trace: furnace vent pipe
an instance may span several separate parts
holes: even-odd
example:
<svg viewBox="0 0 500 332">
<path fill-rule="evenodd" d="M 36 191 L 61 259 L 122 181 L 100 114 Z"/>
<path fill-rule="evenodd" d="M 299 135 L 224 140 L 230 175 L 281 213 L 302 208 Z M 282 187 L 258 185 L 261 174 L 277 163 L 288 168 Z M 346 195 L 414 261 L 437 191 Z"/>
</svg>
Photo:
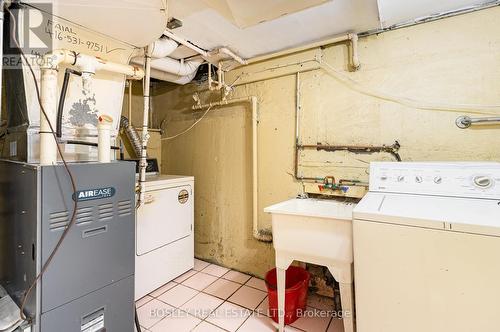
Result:
<svg viewBox="0 0 500 332">
<path fill-rule="evenodd" d="M 41 92 L 40 129 L 40 165 L 50 165 L 57 162 L 57 143 L 54 137 L 53 131 L 56 125 L 57 119 L 57 95 L 58 69 L 59 65 L 64 64 L 76 67 L 82 72 L 82 77 L 84 89 L 88 89 L 91 77 L 98 71 L 105 71 L 117 73 L 129 76 L 132 79 L 141 79 L 144 75 L 144 71 L 138 67 L 109 62 L 105 60 L 88 55 L 80 54 L 67 50 L 58 50 L 47 54 L 43 58 L 43 63 L 41 67 Z M 42 113 L 42 107 L 45 112 L 46 116 Z"/>
<path fill-rule="evenodd" d="M 98 161 L 102 163 L 109 163 L 111 160 L 111 129 L 113 122 L 113 118 L 107 115 L 99 116 L 97 128 L 98 130 Z"/>
</svg>

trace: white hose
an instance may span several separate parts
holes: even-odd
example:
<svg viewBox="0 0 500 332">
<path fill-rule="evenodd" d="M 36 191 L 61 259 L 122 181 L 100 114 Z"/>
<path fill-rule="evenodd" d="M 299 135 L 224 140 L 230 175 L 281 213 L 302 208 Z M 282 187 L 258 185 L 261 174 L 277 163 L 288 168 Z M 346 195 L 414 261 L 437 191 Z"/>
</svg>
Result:
<svg viewBox="0 0 500 332">
<path fill-rule="evenodd" d="M 327 63 L 320 60 L 316 60 L 322 69 L 338 81 L 345 85 L 349 88 L 362 94 L 375 98 L 399 104 L 407 107 L 421 110 L 425 110 L 449 112 L 464 112 L 474 114 L 481 114 L 498 115 L 500 112 L 500 105 L 486 105 L 464 104 L 446 104 L 440 103 L 424 102 L 404 97 L 393 95 L 367 87 L 355 80 L 354 80 L 341 71 L 333 67 Z"/>
<path fill-rule="evenodd" d="M 172 140 L 188 132 L 195 127 L 198 123 L 204 119 L 204 118 L 209 112 L 212 108 L 212 106 L 209 106 L 207 109 L 199 119 L 195 121 L 192 125 L 183 131 L 175 135 L 168 137 L 161 138 L 162 142 L 164 140 Z"/>
</svg>

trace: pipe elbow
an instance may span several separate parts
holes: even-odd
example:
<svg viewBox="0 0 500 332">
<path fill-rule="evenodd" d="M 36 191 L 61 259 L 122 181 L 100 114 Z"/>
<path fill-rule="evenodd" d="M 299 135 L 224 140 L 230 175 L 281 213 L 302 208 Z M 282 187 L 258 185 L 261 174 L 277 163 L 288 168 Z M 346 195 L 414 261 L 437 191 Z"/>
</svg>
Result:
<svg viewBox="0 0 500 332">
<path fill-rule="evenodd" d="M 63 63 L 70 63 L 74 61 L 75 59 L 74 54 L 66 50 L 60 49 L 59 50 L 55 50 L 52 52 L 48 53 L 43 56 L 43 62 L 41 68 L 44 69 L 57 69 L 60 64 Z"/>
</svg>

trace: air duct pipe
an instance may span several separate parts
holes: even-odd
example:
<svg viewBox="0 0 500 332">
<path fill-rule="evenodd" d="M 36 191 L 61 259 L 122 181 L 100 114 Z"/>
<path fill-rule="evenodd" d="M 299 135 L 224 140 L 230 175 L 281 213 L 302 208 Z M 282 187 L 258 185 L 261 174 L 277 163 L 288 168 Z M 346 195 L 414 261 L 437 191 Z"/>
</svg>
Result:
<svg viewBox="0 0 500 332">
<path fill-rule="evenodd" d="M 184 76 L 180 76 L 176 75 L 166 72 L 155 69 L 151 69 L 151 77 L 162 81 L 166 81 L 181 85 L 184 85 L 191 82 L 193 80 L 197 73 L 195 70 L 192 74 Z"/>
<path fill-rule="evenodd" d="M 124 116 L 121 116 L 120 124 L 120 128 L 123 130 L 129 141 L 132 146 L 136 158 L 140 158 L 141 156 L 142 146 L 141 140 L 139 135 L 135 129 L 130 123 L 128 118 Z"/>
<path fill-rule="evenodd" d="M 154 58 L 163 58 L 168 56 L 176 50 L 179 45 L 174 41 L 170 39 L 166 38 L 161 38 L 153 43 L 151 47 L 151 57 Z"/>
<path fill-rule="evenodd" d="M 160 71 L 166 72 L 174 75 L 181 76 L 188 76 L 196 72 L 198 68 L 204 61 L 201 57 L 197 57 L 186 61 L 172 59 L 172 58 L 165 57 L 151 60 L 151 68 Z M 133 63 L 144 65 L 144 59 L 134 59 Z"/>
<path fill-rule="evenodd" d="M 151 44 L 151 57 L 155 59 L 167 57 L 172 53 L 178 48 L 179 44 L 173 40 L 165 37 L 164 37 L 157 40 Z M 144 47 L 137 56 L 132 59 L 133 62 L 139 61 L 139 62 L 143 61 L 145 53 Z"/>
<path fill-rule="evenodd" d="M 57 50 L 53 52 L 46 54 L 43 59 L 43 63 L 41 67 L 41 105 L 46 115 L 41 110 L 40 115 L 40 165 L 49 165 L 57 162 L 57 143 L 53 136 L 53 132 L 57 119 L 57 87 L 58 69 L 59 65 L 64 64 L 77 67 L 82 73 L 82 77 L 84 89 L 88 91 L 91 79 L 97 71 L 105 71 L 117 73 L 129 76 L 132 79 L 141 79 L 144 75 L 144 71 L 138 67 L 109 62 L 89 55 L 81 54 L 67 50 Z"/>
</svg>

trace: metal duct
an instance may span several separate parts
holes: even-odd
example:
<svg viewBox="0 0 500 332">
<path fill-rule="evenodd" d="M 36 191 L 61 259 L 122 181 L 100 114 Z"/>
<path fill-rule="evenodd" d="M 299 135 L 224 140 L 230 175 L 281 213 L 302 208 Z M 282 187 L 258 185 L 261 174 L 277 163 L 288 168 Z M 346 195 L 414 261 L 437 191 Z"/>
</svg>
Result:
<svg viewBox="0 0 500 332">
<path fill-rule="evenodd" d="M 124 116 L 121 116 L 120 124 L 120 128 L 124 131 L 130 143 L 131 144 L 135 154 L 135 158 L 140 158 L 142 150 L 142 143 L 139 135 L 133 126 L 131 126 L 128 118 Z"/>
</svg>

